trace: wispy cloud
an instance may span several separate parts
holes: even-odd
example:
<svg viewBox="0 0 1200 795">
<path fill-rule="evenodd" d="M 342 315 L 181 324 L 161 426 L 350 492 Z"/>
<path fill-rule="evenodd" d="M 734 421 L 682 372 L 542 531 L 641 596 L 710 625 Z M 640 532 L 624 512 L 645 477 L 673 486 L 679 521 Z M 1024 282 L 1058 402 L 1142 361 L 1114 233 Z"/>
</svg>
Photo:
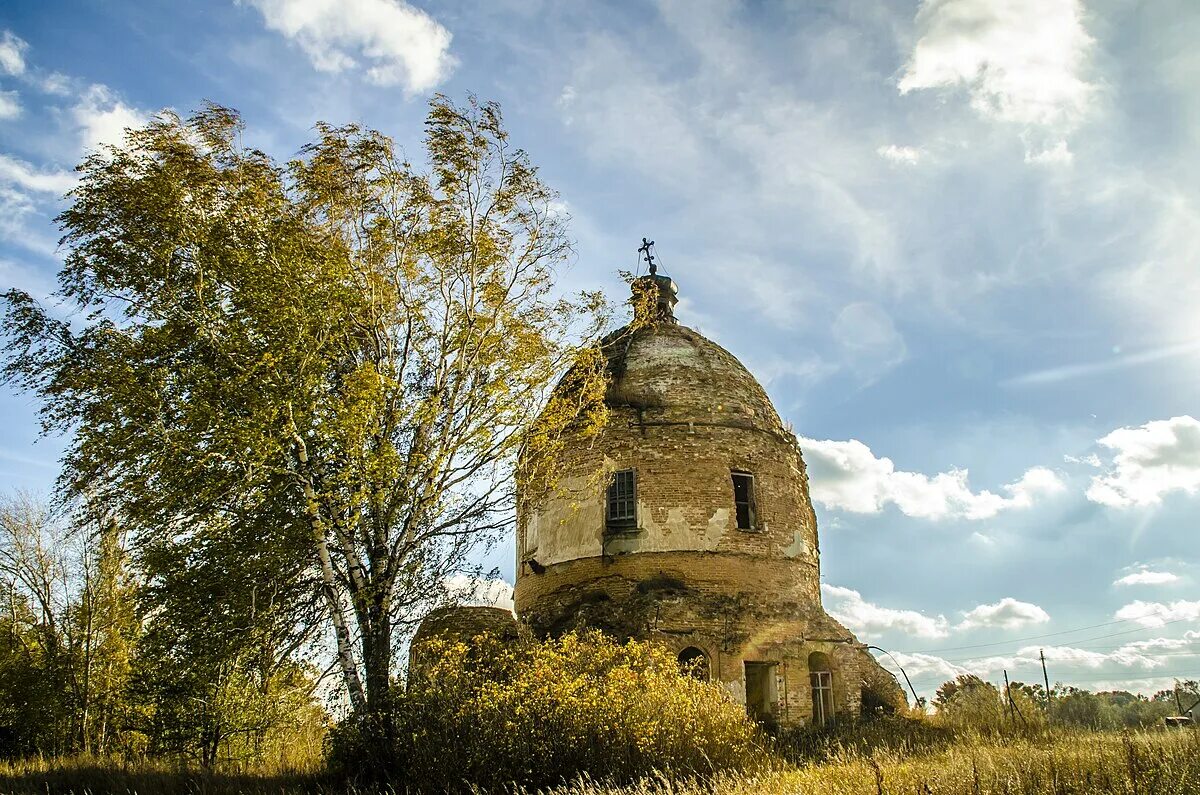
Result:
<svg viewBox="0 0 1200 795">
<path fill-rule="evenodd" d="M 1200 341 L 1163 346 L 1134 353 L 1114 353 L 1112 358 L 1090 362 L 1066 365 L 1029 372 L 1006 380 L 1004 386 L 1032 386 L 1057 383 L 1064 381 L 1104 374 L 1142 365 L 1200 353 Z"/>
<path fill-rule="evenodd" d="M 1177 600 L 1169 603 L 1155 602 L 1146 602 L 1137 600 L 1122 607 L 1115 612 L 1114 618 L 1118 620 L 1131 620 L 1148 627 L 1158 627 L 1170 622 L 1183 621 L 1200 621 L 1200 601 Z"/>
<path fill-rule="evenodd" d="M 29 45 L 11 31 L 5 30 L 0 36 L 0 72 L 12 76 L 21 76 L 26 70 L 25 53 Z"/>
</svg>

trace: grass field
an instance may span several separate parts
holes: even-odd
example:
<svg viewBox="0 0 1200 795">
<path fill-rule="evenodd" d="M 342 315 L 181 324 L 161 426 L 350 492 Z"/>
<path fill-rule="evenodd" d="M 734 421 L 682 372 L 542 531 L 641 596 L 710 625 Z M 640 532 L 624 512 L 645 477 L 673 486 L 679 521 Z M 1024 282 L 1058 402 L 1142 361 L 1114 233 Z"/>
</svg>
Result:
<svg viewBox="0 0 1200 795">
<path fill-rule="evenodd" d="M 672 780 L 666 776 L 623 787 L 581 781 L 558 788 L 554 795 L 701 795 L 805 795 L 898 794 L 978 795 L 994 793 L 1006 795 L 1116 793 L 1124 795 L 1177 795 L 1200 792 L 1200 729 L 1123 734 L 1060 732 L 1044 736 L 996 738 L 962 737 L 950 744 L 928 749 L 895 748 L 870 750 L 832 748 L 822 760 L 799 765 L 768 762 L 758 771 L 704 782 Z M 66 760 L 32 760 L 0 765 L 0 792 L 17 794 L 99 793 L 179 793 L 246 794 L 344 793 L 348 790 L 313 773 L 239 772 L 203 773 L 157 765 L 125 765 L 78 758 Z"/>
</svg>

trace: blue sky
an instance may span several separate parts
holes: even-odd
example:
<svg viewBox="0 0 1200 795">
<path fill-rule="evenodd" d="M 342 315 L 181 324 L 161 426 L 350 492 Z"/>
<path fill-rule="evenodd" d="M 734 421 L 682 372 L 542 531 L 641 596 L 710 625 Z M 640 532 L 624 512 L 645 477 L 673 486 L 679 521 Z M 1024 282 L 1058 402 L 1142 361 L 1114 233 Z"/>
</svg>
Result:
<svg viewBox="0 0 1200 795">
<path fill-rule="evenodd" d="M 315 120 L 371 124 L 418 154 L 426 97 L 434 91 L 499 100 L 513 138 L 530 152 L 572 216 L 578 255 L 564 283 L 624 293 L 616 271 L 634 267 L 641 236 L 657 239 L 660 261 L 681 287 L 680 319 L 736 353 L 762 381 L 803 442 L 821 528 L 826 606 L 865 639 L 894 650 L 924 691 L 958 670 L 1035 681 L 1038 648 L 1045 648 L 1052 678 L 1091 687 L 1153 689 L 1200 675 L 1200 367 L 1200 7 L 1190 0 L 848 0 L 834 3 L 667 0 L 642 4 L 494 0 L 485 4 L 367 0 L 252 0 L 202 3 L 12 1 L 0 8 L 0 285 L 48 295 L 59 263 L 53 219 L 81 153 L 165 107 L 185 112 L 207 99 L 240 109 L 252 144 L 286 158 L 310 138 Z M 32 398 L 0 388 L 0 488 L 50 489 L 62 441 L 38 440 Z M 511 547 L 494 555 L 511 578 Z"/>
</svg>

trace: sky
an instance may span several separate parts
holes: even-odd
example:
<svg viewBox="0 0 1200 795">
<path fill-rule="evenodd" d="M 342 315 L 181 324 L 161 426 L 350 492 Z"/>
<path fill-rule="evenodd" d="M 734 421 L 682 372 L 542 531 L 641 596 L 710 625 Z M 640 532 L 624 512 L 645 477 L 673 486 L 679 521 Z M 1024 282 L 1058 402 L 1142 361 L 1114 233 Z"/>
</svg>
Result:
<svg viewBox="0 0 1200 795">
<path fill-rule="evenodd" d="M 315 121 L 358 122 L 383 130 L 418 157 L 427 99 L 435 92 L 499 101 L 513 140 L 528 151 L 570 215 L 577 252 L 562 285 L 625 295 L 617 271 L 634 269 L 642 236 L 656 240 L 659 262 L 680 286 L 679 319 L 735 353 L 761 381 L 803 444 L 820 530 L 824 606 L 866 641 L 888 649 L 924 694 L 958 672 L 1038 682 L 1043 648 L 1051 679 L 1090 688 L 1152 691 L 1200 674 L 1200 60 L 1200 6 L 1192 0 L 848 0 L 814 2 L 671 0 L 641 3 L 500 0 L 474 5 L 436 0 L 209 0 L 205 3 L 13 0 L 0 6 L 0 285 L 49 296 L 61 258 L 54 220 L 81 156 L 166 107 L 185 114 L 209 99 L 242 112 L 248 143 L 284 159 L 312 138 Z M 0 385 L 0 488 L 50 491 L 64 439 L 39 439 L 34 399 Z M 511 582 L 514 554 L 510 543 L 490 556 Z"/>
</svg>

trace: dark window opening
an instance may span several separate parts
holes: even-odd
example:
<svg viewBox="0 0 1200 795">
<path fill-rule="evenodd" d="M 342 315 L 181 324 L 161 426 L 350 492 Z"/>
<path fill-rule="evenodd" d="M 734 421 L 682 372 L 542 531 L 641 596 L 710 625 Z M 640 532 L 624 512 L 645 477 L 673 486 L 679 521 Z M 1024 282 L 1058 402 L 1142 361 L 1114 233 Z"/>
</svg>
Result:
<svg viewBox="0 0 1200 795">
<path fill-rule="evenodd" d="M 607 496 L 606 523 L 608 527 L 617 529 L 632 528 L 636 526 L 636 482 L 635 471 L 631 469 L 615 472 L 609 485 Z"/>
<path fill-rule="evenodd" d="M 741 472 L 733 472 L 732 475 L 737 525 L 737 529 L 750 530 L 756 529 L 756 509 L 754 497 L 754 479 L 752 474 Z"/>
</svg>

